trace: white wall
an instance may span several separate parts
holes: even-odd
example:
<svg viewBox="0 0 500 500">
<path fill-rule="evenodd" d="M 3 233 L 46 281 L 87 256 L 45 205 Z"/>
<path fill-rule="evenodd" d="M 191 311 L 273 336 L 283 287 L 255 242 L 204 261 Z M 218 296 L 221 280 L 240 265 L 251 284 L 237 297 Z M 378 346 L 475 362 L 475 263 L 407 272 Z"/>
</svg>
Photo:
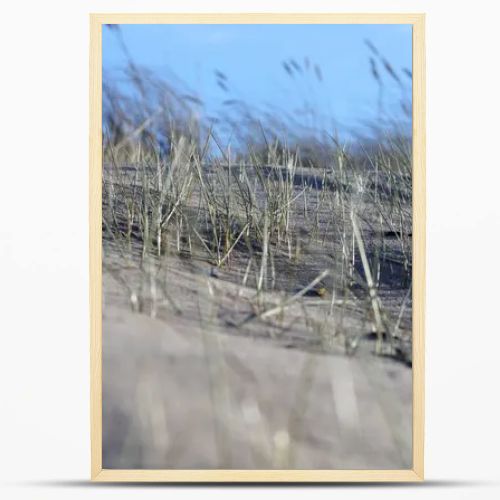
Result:
<svg viewBox="0 0 500 500">
<path fill-rule="evenodd" d="M 88 162 L 88 12 L 165 11 L 281 11 L 351 11 L 427 12 L 428 130 L 428 220 L 426 477 L 434 483 L 405 491 L 395 488 L 352 488 L 341 491 L 342 498 L 387 497 L 435 495 L 444 498 L 498 498 L 498 486 L 478 481 L 499 480 L 500 373 L 500 276 L 497 257 L 500 253 L 499 70 L 498 16 L 497 1 L 460 1 L 286 1 L 255 0 L 243 2 L 219 1 L 58 1 L 26 2 L 13 0 L 2 4 L 0 102 L 1 151 L 0 206 L 0 403 L 2 407 L 0 433 L 0 473 L 8 498 L 30 497 L 34 498 L 164 496 L 175 492 L 151 487 L 145 490 L 84 487 L 72 481 L 85 481 L 89 475 L 89 423 L 87 182 Z M 323 489 L 307 490 L 289 489 L 244 490 L 236 494 L 246 498 L 266 492 L 283 499 L 311 493 L 325 498 L 335 492 Z M 182 490 L 184 495 L 230 498 L 237 492 L 230 489 Z"/>
</svg>

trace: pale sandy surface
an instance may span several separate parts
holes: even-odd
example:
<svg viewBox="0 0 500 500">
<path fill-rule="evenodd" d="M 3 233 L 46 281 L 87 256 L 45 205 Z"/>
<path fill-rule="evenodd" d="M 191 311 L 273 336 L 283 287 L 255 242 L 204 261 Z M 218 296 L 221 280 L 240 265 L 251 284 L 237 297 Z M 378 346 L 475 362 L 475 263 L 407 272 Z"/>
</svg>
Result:
<svg viewBox="0 0 500 500">
<path fill-rule="evenodd" d="M 412 370 L 401 362 L 373 355 L 373 341 L 364 339 L 354 356 L 345 356 L 339 334 L 325 342 L 324 336 L 303 325 L 303 315 L 314 317 L 319 301 L 306 297 L 286 312 L 280 322 L 254 320 L 240 328 L 230 327 L 230 319 L 245 317 L 250 312 L 246 299 L 250 291 L 204 272 L 202 268 L 193 273 L 193 264 L 176 259 L 167 266 L 168 294 L 182 313 L 176 315 L 171 303 L 158 300 L 151 318 L 151 302 L 141 304 L 141 312 L 132 312 L 124 285 L 104 268 L 103 362 L 103 467 L 108 468 L 223 468 L 248 469 L 285 468 L 310 469 L 398 469 L 411 467 L 412 393 Z M 352 318 L 343 318 L 344 326 L 353 329 L 366 327 L 352 312 Z M 120 276 L 130 284 L 137 279 L 133 270 L 122 270 Z"/>
</svg>

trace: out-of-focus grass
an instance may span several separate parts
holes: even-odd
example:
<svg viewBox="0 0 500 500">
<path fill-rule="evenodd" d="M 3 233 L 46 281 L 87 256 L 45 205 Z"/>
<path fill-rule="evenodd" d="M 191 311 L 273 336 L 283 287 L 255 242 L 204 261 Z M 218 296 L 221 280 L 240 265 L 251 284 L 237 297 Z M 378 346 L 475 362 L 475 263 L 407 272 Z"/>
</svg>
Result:
<svg viewBox="0 0 500 500">
<path fill-rule="evenodd" d="M 125 261 L 138 267 L 147 278 L 152 316 L 158 301 L 165 301 L 180 312 L 168 289 L 168 282 L 161 271 L 170 255 L 207 261 L 216 269 L 233 269 L 239 273 L 241 285 L 255 289 L 255 320 L 269 317 L 274 310 L 284 315 L 288 305 L 306 295 L 315 295 L 330 303 L 327 315 L 333 314 L 334 304 L 354 298 L 364 311 L 378 337 L 377 352 L 395 353 L 393 337 L 398 334 L 403 314 L 408 308 L 412 274 L 412 190 L 411 139 L 383 116 L 384 72 L 403 90 L 405 78 L 369 42 L 371 75 L 379 90 L 379 124 L 371 124 L 372 136 L 342 141 L 331 131 L 318 128 L 323 125 L 320 113 L 312 106 L 313 99 L 305 99 L 306 119 L 287 109 L 271 116 L 237 99 L 227 99 L 225 112 L 216 121 L 203 119 L 203 101 L 139 67 L 129 58 L 125 72 L 130 90 L 126 92 L 105 77 L 103 88 L 104 167 L 103 172 L 103 236 L 115 243 Z M 282 63 L 287 78 L 313 78 L 322 83 L 321 67 L 309 63 L 310 71 L 292 58 Z M 385 287 L 404 297 L 396 314 L 388 314 L 378 290 Z M 276 289 L 287 294 L 280 305 L 269 303 L 265 293 Z M 129 290 L 132 307 L 140 310 L 144 290 Z M 235 138 L 226 145 L 216 131 L 224 130 L 223 121 Z M 347 353 L 355 350 L 359 339 L 345 332 Z M 219 83 L 231 96 L 226 74 L 215 72 Z M 402 100 L 403 111 L 408 115 L 408 104 Z M 307 288 L 319 276 L 318 282 Z"/>
</svg>

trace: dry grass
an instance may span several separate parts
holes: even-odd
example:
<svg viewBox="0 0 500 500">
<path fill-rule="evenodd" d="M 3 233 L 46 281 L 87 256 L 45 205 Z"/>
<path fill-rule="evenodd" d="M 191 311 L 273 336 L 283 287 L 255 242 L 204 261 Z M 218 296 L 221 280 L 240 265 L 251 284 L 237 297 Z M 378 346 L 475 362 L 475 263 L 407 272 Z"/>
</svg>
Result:
<svg viewBox="0 0 500 500">
<path fill-rule="evenodd" d="M 112 144 L 107 144 L 103 183 L 103 223 L 105 239 L 113 241 L 123 260 L 137 267 L 150 278 L 149 294 L 154 298 L 163 290 L 162 301 L 168 300 L 168 280 L 161 278 L 162 265 L 172 256 L 206 262 L 230 281 L 254 290 L 255 321 L 270 318 L 278 307 L 280 316 L 285 314 L 286 305 L 307 295 L 325 299 L 325 307 L 330 313 L 334 305 L 354 301 L 378 335 L 377 352 L 396 355 L 394 339 L 408 324 L 408 294 L 411 284 L 411 161 L 398 150 L 380 151 L 366 160 L 348 155 L 345 148 L 335 153 L 329 166 L 300 167 L 297 152 L 287 151 L 288 163 L 265 165 L 250 157 L 249 162 L 215 158 L 208 163 L 195 143 L 184 135 L 173 139 L 171 155 L 165 156 L 152 148 L 148 150 L 139 145 L 135 150 L 118 153 Z M 268 291 L 284 293 L 281 306 L 274 305 L 267 295 Z M 349 338 L 346 349 L 350 353 L 360 340 L 341 330 L 343 337 Z M 384 296 L 390 300 L 392 309 L 384 304 Z M 319 274 L 320 278 L 312 287 L 307 287 Z M 400 309 L 394 310 L 394 302 L 399 303 Z"/>
</svg>

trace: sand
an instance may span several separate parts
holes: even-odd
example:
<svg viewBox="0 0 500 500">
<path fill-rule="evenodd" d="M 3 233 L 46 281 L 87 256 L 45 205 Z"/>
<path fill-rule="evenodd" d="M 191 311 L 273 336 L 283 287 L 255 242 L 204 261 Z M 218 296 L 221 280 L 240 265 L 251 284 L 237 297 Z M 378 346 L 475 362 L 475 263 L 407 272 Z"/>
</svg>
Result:
<svg viewBox="0 0 500 500">
<path fill-rule="evenodd" d="M 138 274 L 133 265 L 116 267 L 109 258 L 103 274 L 104 296 L 103 335 L 103 468 L 191 469 L 411 469 L 412 457 L 412 368 L 391 358 L 374 355 L 374 340 L 363 335 L 355 354 L 345 355 L 343 336 L 335 331 L 339 322 L 334 313 L 327 339 L 323 331 L 305 327 L 304 315 L 313 319 L 326 300 L 305 296 L 279 317 L 266 322 L 255 317 L 240 327 L 233 326 L 253 313 L 248 298 L 252 291 L 225 280 L 222 275 L 210 276 L 210 267 L 186 262 L 176 257 L 154 275 L 165 273 L 166 295 Z M 354 331 L 367 327 L 354 312 L 343 320 L 343 327 Z M 132 289 L 148 290 L 148 301 L 130 301 Z M 266 298 L 279 304 L 282 296 L 275 292 Z"/>
</svg>

